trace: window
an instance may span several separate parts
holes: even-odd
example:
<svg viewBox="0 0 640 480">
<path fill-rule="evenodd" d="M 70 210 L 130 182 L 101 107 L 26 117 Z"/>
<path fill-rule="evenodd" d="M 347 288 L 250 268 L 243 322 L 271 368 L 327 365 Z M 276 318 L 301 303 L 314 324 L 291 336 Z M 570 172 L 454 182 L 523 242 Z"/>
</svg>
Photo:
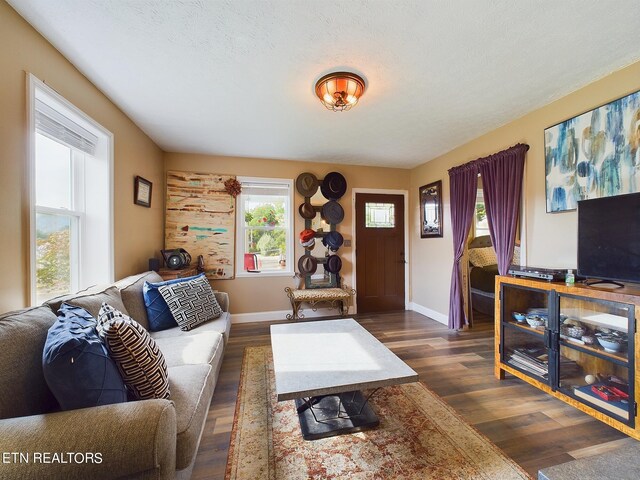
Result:
<svg viewBox="0 0 640 480">
<path fill-rule="evenodd" d="M 392 203 L 375 203 L 365 202 L 365 228 L 395 228 L 395 205 Z"/>
<path fill-rule="evenodd" d="M 36 78 L 29 75 L 31 152 L 31 300 L 33 304 L 39 304 L 50 298 L 82 289 L 94 284 L 110 282 L 113 278 L 111 172 L 112 135 Z"/>
<path fill-rule="evenodd" d="M 262 275 L 293 275 L 293 216 L 291 211 L 293 187 L 293 181 L 286 179 L 244 178 L 238 178 L 242 186 L 242 193 L 238 196 L 237 213 L 237 276 Z"/>
<path fill-rule="evenodd" d="M 474 225 L 475 233 L 475 237 L 491 234 L 489 232 L 488 222 L 486 214 L 485 206 L 482 189 L 478 188 L 475 208 Z"/>
</svg>

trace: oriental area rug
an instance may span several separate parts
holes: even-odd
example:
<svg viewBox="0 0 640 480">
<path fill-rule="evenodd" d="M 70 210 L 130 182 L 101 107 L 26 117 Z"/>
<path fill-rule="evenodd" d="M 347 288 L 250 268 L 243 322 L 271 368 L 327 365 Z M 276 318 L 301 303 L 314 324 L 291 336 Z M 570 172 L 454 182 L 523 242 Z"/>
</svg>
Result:
<svg viewBox="0 0 640 480">
<path fill-rule="evenodd" d="M 529 475 L 484 436 L 467 423 L 437 396 L 419 382 L 382 388 L 369 400 L 381 422 L 377 429 L 311 441 L 303 441 L 293 401 L 276 402 L 271 347 L 265 346 L 245 348 L 240 384 L 225 478 L 230 480 L 353 479 L 429 479 L 490 480 L 531 479 Z"/>
</svg>

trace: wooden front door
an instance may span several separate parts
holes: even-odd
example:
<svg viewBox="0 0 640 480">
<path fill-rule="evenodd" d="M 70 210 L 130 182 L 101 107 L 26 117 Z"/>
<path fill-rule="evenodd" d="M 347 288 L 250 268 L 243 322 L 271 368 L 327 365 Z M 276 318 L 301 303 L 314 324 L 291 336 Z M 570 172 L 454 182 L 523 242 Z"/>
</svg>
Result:
<svg viewBox="0 0 640 480">
<path fill-rule="evenodd" d="M 398 195 L 356 193 L 356 246 L 356 272 L 357 308 L 359 313 L 405 310 L 405 289 L 404 212 L 404 196 Z"/>
</svg>

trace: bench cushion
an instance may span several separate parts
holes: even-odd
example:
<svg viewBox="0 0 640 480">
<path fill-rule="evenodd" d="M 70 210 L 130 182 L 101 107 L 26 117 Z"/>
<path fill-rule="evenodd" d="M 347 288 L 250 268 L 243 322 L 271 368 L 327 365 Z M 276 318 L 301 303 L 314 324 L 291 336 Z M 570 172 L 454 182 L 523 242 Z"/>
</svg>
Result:
<svg viewBox="0 0 640 480">
<path fill-rule="evenodd" d="M 317 289 L 306 289 L 292 290 L 293 299 L 297 301 L 316 301 L 326 299 L 348 299 L 352 295 L 347 291 L 340 288 L 319 288 Z"/>
</svg>

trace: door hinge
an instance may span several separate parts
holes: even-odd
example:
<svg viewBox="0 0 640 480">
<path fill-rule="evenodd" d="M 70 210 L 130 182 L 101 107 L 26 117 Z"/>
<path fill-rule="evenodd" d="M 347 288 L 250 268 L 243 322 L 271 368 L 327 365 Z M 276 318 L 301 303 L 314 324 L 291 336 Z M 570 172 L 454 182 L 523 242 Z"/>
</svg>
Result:
<svg viewBox="0 0 640 480">
<path fill-rule="evenodd" d="M 636 402 L 634 402 L 634 417 L 637 417 L 638 411 L 638 406 Z"/>
</svg>

